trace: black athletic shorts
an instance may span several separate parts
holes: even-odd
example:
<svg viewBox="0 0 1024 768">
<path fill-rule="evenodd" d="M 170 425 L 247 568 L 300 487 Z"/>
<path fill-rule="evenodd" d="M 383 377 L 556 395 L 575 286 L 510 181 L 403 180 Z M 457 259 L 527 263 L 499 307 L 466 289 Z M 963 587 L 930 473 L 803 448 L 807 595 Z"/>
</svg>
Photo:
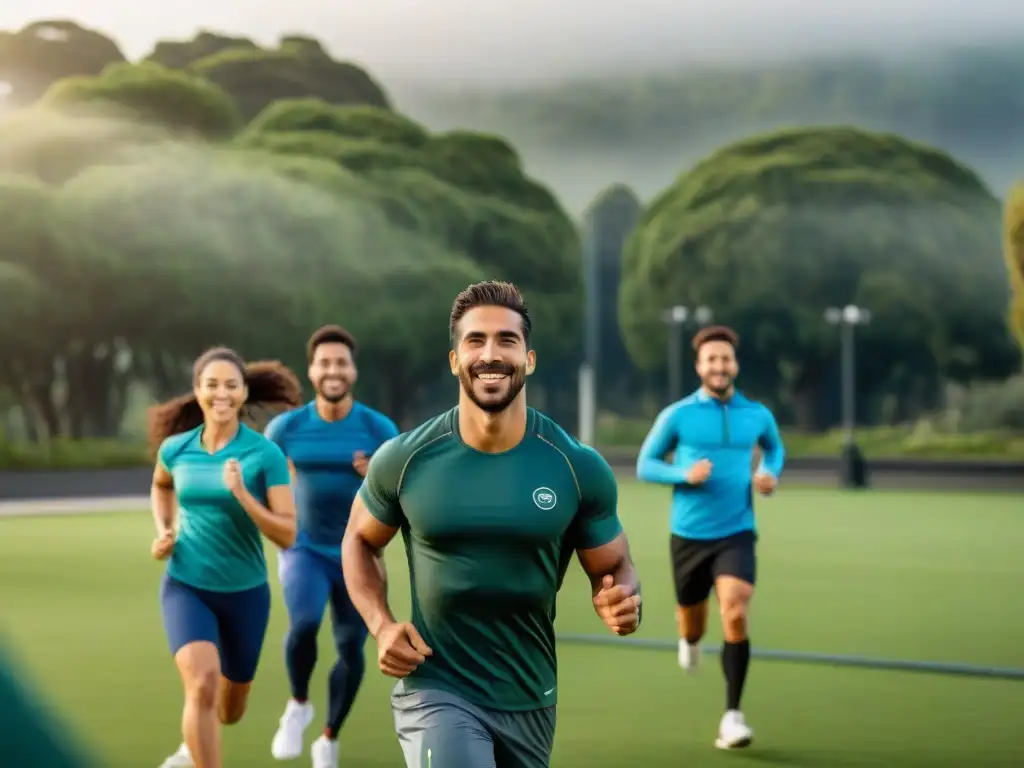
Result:
<svg viewBox="0 0 1024 768">
<path fill-rule="evenodd" d="M 756 584 L 756 544 L 757 536 L 754 531 L 744 531 L 724 538 L 708 540 L 686 539 L 675 534 L 671 536 L 670 547 L 677 602 L 681 606 L 697 605 L 707 600 L 718 576 L 731 576 L 752 584 Z"/>
</svg>

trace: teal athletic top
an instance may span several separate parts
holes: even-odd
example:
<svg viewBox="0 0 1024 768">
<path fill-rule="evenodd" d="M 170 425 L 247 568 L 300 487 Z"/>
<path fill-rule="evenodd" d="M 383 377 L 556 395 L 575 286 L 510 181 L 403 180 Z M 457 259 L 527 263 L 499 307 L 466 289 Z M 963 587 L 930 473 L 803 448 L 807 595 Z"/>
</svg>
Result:
<svg viewBox="0 0 1024 768">
<path fill-rule="evenodd" d="M 203 426 L 166 438 L 158 452 L 158 463 L 172 476 L 178 505 L 178 535 L 168 566 L 168 576 L 192 587 L 217 592 L 244 591 L 267 583 L 267 569 L 261 532 L 224 483 L 224 465 L 230 458 L 240 461 L 244 483 L 251 494 L 266 506 L 268 488 L 290 485 L 291 479 L 287 460 L 278 446 L 258 432 L 242 424 L 233 439 L 223 448 L 211 454 L 200 444 Z"/>
<path fill-rule="evenodd" d="M 461 440 L 457 407 L 384 444 L 374 456 L 359 494 L 371 515 L 387 526 L 400 529 L 405 542 L 411 585 L 412 621 L 434 654 L 399 684 L 404 690 L 439 689 L 455 694 L 481 707 L 507 711 L 522 711 L 556 706 L 557 669 L 555 631 L 556 596 L 575 551 L 607 545 L 621 533 L 617 482 L 607 462 L 593 449 L 579 443 L 552 420 L 529 408 L 526 435 L 517 446 L 498 454 L 478 452 Z M 571 598 L 589 604 L 592 598 L 588 590 Z"/>
</svg>

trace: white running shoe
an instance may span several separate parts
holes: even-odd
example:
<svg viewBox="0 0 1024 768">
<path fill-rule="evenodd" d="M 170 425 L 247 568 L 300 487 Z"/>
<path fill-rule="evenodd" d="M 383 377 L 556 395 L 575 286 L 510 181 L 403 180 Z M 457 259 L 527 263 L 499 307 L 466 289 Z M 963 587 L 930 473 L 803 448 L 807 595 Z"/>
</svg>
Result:
<svg viewBox="0 0 1024 768">
<path fill-rule="evenodd" d="M 182 743 L 176 752 L 170 756 L 161 764 L 160 768 L 195 768 L 191 754 L 186 744 Z"/>
<path fill-rule="evenodd" d="M 337 741 L 332 741 L 325 736 L 321 736 L 311 745 L 312 768 L 337 768 L 339 751 Z"/>
<path fill-rule="evenodd" d="M 743 714 L 738 710 L 729 710 L 724 714 L 720 723 L 719 732 L 714 746 L 720 749 L 733 749 L 749 747 L 753 740 L 753 730 L 746 724 Z"/>
<path fill-rule="evenodd" d="M 310 725 L 314 717 L 314 707 L 309 703 L 300 703 L 290 698 L 282 716 L 279 721 L 279 727 L 272 740 L 271 751 L 273 757 L 278 760 L 285 760 L 298 758 L 302 755 L 305 729 Z"/>
<path fill-rule="evenodd" d="M 695 674 L 698 668 L 701 652 L 699 643 L 695 644 L 690 644 L 684 639 L 680 639 L 678 645 L 678 662 L 680 667 L 691 674 Z"/>
</svg>

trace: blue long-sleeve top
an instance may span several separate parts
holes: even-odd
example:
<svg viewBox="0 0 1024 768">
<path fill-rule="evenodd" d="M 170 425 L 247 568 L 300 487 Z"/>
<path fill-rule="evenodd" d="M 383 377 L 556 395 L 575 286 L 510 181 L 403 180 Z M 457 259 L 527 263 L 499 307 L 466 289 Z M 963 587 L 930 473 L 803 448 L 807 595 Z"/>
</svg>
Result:
<svg viewBox="0 0 1024 768">
<path fill-rule="evenodd" d="M 686 539 L 703 540 L 717 539 L 756 528 L 753 506 L 752 454 L 756 445 L 764 453 L 758 471 L 780 476 L 784 467 L 785 451 L 775 418 L 767 407 L 736 392 L 727 400 L 719 400 L 702 389 L 667 407 L 659 414 L 643 444 L 637 462 L 637 476 L 641 481 L 672 485 L 671 532 Z M 692 485 L 686 480 L 690 469 L 702 458 L 712 463 L 711 474 L 703 484 Z M 670 463 L 664 459 L 670 451 L 675 453 Z"/>
</svg>

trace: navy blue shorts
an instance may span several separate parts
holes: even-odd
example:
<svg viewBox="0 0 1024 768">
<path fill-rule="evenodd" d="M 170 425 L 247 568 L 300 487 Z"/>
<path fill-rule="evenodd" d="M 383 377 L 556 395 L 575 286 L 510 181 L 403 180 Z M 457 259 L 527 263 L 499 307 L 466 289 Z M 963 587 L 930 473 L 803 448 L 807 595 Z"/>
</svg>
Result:
<svg viewBox="0 0 1024 768">
<path fill-rule="evenodd" d="M 297 547 L 278 553 L 279 577 L 292 631 L 311 631 L 315 633 L 319 628 L 326 608 L 330 604 L 332 628 L 336 645 L 341 646 L 351 643 L 362 646 L 367 638 L 367 630 L 362 618 L 352 603 L 344 582 L 340 560 L 303 547 Z"/>
<path fill-rule="evenodd" d="M 234 683 L 248 683 L 254 679 L 261 654 L 270 614 L 270 589 L 268 584 L 237 592 L 217 592 L 195 588 L 173 578 L 165 572 L 160 589 L 160 600 L 164 626 L 172 655 L 189 643 L 204 641 L 211 642 L 218 647 L 223 677 Z"/>
</svg>

